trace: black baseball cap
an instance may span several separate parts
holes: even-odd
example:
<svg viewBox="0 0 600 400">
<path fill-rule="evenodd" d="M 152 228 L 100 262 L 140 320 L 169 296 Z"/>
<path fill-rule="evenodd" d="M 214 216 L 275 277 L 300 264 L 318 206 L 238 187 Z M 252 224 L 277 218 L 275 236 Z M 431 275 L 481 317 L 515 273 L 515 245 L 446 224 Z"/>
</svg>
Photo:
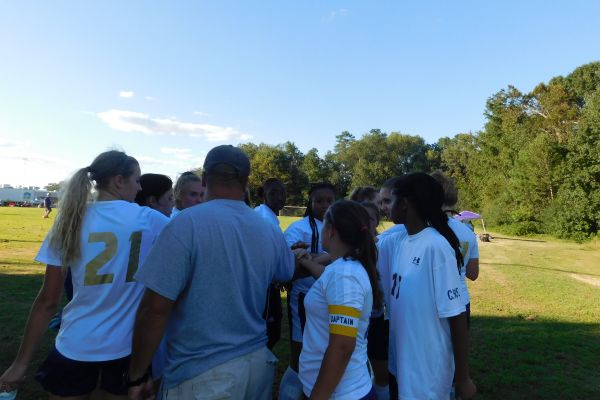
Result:
<svg viewBox="0 0 600 400">
<path fill-rule="evenodd" d="M 203 168 L 204 172 L 210 173 L 213 168 L 220 164 L 228 165 L 235 169 L 239 177 L 248 177 L 250 173 L 250 161 L 247 155 L 239 148 L 231 145 L 222 145 L 215 147 L 209 151 L 205 159 Z"/>
</svg>

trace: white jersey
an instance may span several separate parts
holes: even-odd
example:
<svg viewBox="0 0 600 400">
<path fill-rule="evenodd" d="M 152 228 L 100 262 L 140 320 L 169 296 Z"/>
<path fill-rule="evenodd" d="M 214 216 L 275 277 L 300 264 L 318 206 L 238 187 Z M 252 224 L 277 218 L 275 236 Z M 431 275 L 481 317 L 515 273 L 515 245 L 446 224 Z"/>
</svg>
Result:
<svg viewBox="0 0 600 400">
<path fill-rule="evenodd" d="M 468 262 L 472 259 L 478 259 L 479 257 L 478 246 L 477 239 L 473 231 L 470 230 L 465 224 L 454 218 L 448 218 L 448 224 L 457 237 L 460 243 L 461 251 L 463 258 L 463 264 L 460 273 L 462 292 L 462 298 L 465 305 L 470 304 L 470 299 L 466 282 L 466 271 Z"/>
<path fill-rule="evenodd" d="M 302 383 L 305 395 L 309 398 L 316 382 L 325 352 L 328 346 L 330 334 L 337 334 L 356 338 L 356 346 L 340 381 L 330 398 L 337 400 L 353 400 L 361 398 L 368 394 L 372 386 L 367 365 L 367 333 L 373 300 L 373 296 L 368 274 L 359 261 L 338 259 L 328 266 L 309 291 L 305 299 L 305 303 L 307 318 L 299 367 L 299 378 Z"/>
<path fill-rule="evenodd" d="M 304 317 L 300 311 L 302 299 L 310 289 L 316 280 L 312 277 L 307 277 L 293 281 L 291 290 L 289 294 L 289 304 L 291 309 L 292 319 L 290 322 L 292 327 L 291 332 L 291 341 L 302 342 L 302 320 Z M 309 244 L 308 251 L 311 251 L 310 246 L 312 239 L 312 231 L 310 226 L 309 217 L 304 218 L 289 225 L 285 231 L 284 236 L 289 247 L 299 241 Z M 323 224 L 320 220 L 314 219 L 319 237 L 317 245 L 317 254 L 324 253 L 322 246 L 322 239 L 320 236 Z"/>
<path fill-rule="evenodd" d="M 378 269 L 382 272 L 383 290 L 390 317 L 390 349 L 389 370 L 397 379 L 400 399 L 436 399 L 447 398 L 450 391 L 454 374 L 454 355 L 448 318 L 458 315 L 465 311 L 456 259 L 454 251 L 445 238 L 433 228 L 429 227 L 414 235 L 399 235 L 397 240 L 383 240 L 380 246 L 381 257 L 378 261 Z"/>
<path fill-rule="evenodd" d="M 101 201 L 89 204 L 81 228 L 81 259 L 70 266 L 73 285 L 73 298 L 63 310 L 60 330 L 56 339 L 56 349 L 67 358 L 80 361 L 103 361 L 112 360 L 128 356 L 131 352 L 132 334 L 135 314 L 144 289 L 143 285 L 134 281 L 133 277 L 139 265 L 145 258 L 158 235 L 169 219 L 159 212 L 136 204 L 120 200 L 114 201 Z M 62 266 L 60 255 L 49 245 L 47 236 L 35 259 L 39 262 L 58 267 Z"/>
<path fill-rule="evenodd" d="M 262 204 L 258 206 L 253 209 L 257 212 L 258 212 L 261 217 L 270 224 L 276 227 L 276 228 L 280 228 L 280 224 L 279 220 L 277 216 L 270 207 L 265 204 Z"/>
<path fill-rule="evenodd" d="M 392 235 L 400 232 L 401 233 L 406 233 L 406 229 L 403 224 L 395 224 L 389 228 L 378 235 L 378 238 L 381 239 L 387 237 L 388 235 Z"/>
</svg>

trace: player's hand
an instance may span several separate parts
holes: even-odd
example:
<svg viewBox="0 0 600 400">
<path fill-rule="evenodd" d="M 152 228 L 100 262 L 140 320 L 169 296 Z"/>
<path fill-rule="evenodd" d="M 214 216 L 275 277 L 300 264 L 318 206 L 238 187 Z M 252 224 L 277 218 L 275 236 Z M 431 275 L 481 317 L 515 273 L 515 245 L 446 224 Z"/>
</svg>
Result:
<svg viewBox="0 0 600 400">
<path fill-rule="evenodd" d="M 292 251 L 293 250 L 300 248 L 303 249 L 307 249 L 311 246 L 309 244 L 301 241 L 299 241 L 295 243 L 291 246 Z"/>
<path fill-rule="evenodd" d="M 301 261 L 299 260 L 305 259 L 311 260 L 311 256 L 310 254 L 306 249 L 302 248 L 297 248 L 293 250 L 292 250 L 296 257 L 296 260 Z"/>
<path fill-rule="evenodd" d="M 132 400 L 155 400 L 156 397 L 154 391 L 153 382 L 150 377 L 146 382 L 134 387 L 129 388 L 128 393 L 128 398 Z"/>
<path fill-rule="evenodd" d="M 457 398 L 461 399 L 466 400 L 470 399 L 474 397 L 477 391 L 476 387 L 470 377 L 461 381 L 455 382 L 455 391 Z"/>
<path fill-rule="evenodd" d="M 4 373 L 0 378 L 0 391 L 10 392 L 18 389 L 18 386 L 22 383 L 25 378 L 25 374 L 27 369 L 27 365 L 17 364 L 13 363 Z"/>
</svg>

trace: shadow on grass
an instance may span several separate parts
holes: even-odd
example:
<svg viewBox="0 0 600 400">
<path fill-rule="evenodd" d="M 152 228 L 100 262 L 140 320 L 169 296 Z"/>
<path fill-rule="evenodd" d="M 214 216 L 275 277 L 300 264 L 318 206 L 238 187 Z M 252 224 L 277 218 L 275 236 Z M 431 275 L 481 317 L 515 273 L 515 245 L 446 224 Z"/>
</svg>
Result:
<svg viewBox="0 0 600 400">
<path fill-rule="evenodd" d="M 519 241 L 534 242 L 545 243 L 548 241 L 536 239 L 530 239 L 515 237 L 511 238 L 507 237 L 493 236 L 491 237 L 492 241 L 496 239 L 508 240 Z"/>
<path fill-rule="evenodd" d="M 518 317 L 473 316 L 470 333 L 471 345 L 470 360 L 471 372 L 480 392 L 477 398 L 485 400 L 505 399 L 600 399 L 600 371 L 598 367 L 600 351 L 600 323 L 588 324 L 539 319 L 530 320 Z M 43 279 L 42 275 L 18 275 L 0 274 L 0 374 L 8 367 L 17 350 L 29 310 Z M 25 400 L 47 398 L 41 388 L 31 377 L 48 353 L 54 338 L 54 332 L 47 332 L 28 372 L 29 377 L 21 388 L 19 398 Z M 289 360 L 287 313 L 284 299 L 283 308 L 282 338 L 274 349 L 279 361 L 275 383 L 276 389 Z"/>
<path fill-rule="evenodd" d="M 478 399 L 600 399 L 600 370 L 598 366 L 600 351 L 600 324 L 572 323 L 548 320 L 529 320 L 517 317 L 489 317 L 473 316 L 470 334 L 470 354 L 472 375 L 478 386 L 480 395 Z"/>
<path fill-rule="evenodd" d="M 572 271 L 554 268 L 542 267 L 538 266 L 521 264 L 505 263 L 481 262 L 480 265 L 484 265 L 507 266 L 512 266 L 532 269 L 549 271 L 566 273 L 575 275 L 592 276 L 596 276 L 600 277 L 600 274 L 586 273 L 580 273 Z"/>
<path fill-rule="evenodd" d="M 40 244 L 44 241 L 42 240 L 28 240 L 16 239 L 0 238 L 0 243 L 9 243 L 13 242 L 22 243 L 38 243 Z"/>
</svg>

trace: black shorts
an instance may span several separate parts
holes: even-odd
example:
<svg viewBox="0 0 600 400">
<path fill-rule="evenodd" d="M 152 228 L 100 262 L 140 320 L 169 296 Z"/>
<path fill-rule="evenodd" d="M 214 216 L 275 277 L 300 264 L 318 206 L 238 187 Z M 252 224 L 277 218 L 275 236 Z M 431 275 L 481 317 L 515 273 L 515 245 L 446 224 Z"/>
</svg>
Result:
<svg viewBox="0 0 600 400">
<path fill-rule="evenodd" d="M 123 382 L 123 374 L 129 367 L 130 356 L 115 360 L 94 362 L 87 362 L 74 360 L 64 357 L 54 347 L 37 372 L 35 378 L 46 391 L 56 396 L 79 396 L 89 394 L 97 388 L 99 381 L 99 388 L 113 395 L 127 395 L 129 389 Z"/>
<path fill-rule="evenodd" d="M 368 332 L 368 345 L 367 350 L 369 359 L 374 360 L 388 360 L 389 334 L 389 320 L 385 320 L 383 315 L 383 316 L 371 318 L 370 320 Z"/>
<path fill-rule="evenodd" d="M 282 304 L 280 291 L 278 285 L 271 284 L 268 290 L 265 308 L 263 313 L 263 317 L 266 321 L 267 329 L 267 348 L 272 349 L 279 340 L 281 336 L 281 327 L 283 314 L 282 313 Z"/>
</svg>

